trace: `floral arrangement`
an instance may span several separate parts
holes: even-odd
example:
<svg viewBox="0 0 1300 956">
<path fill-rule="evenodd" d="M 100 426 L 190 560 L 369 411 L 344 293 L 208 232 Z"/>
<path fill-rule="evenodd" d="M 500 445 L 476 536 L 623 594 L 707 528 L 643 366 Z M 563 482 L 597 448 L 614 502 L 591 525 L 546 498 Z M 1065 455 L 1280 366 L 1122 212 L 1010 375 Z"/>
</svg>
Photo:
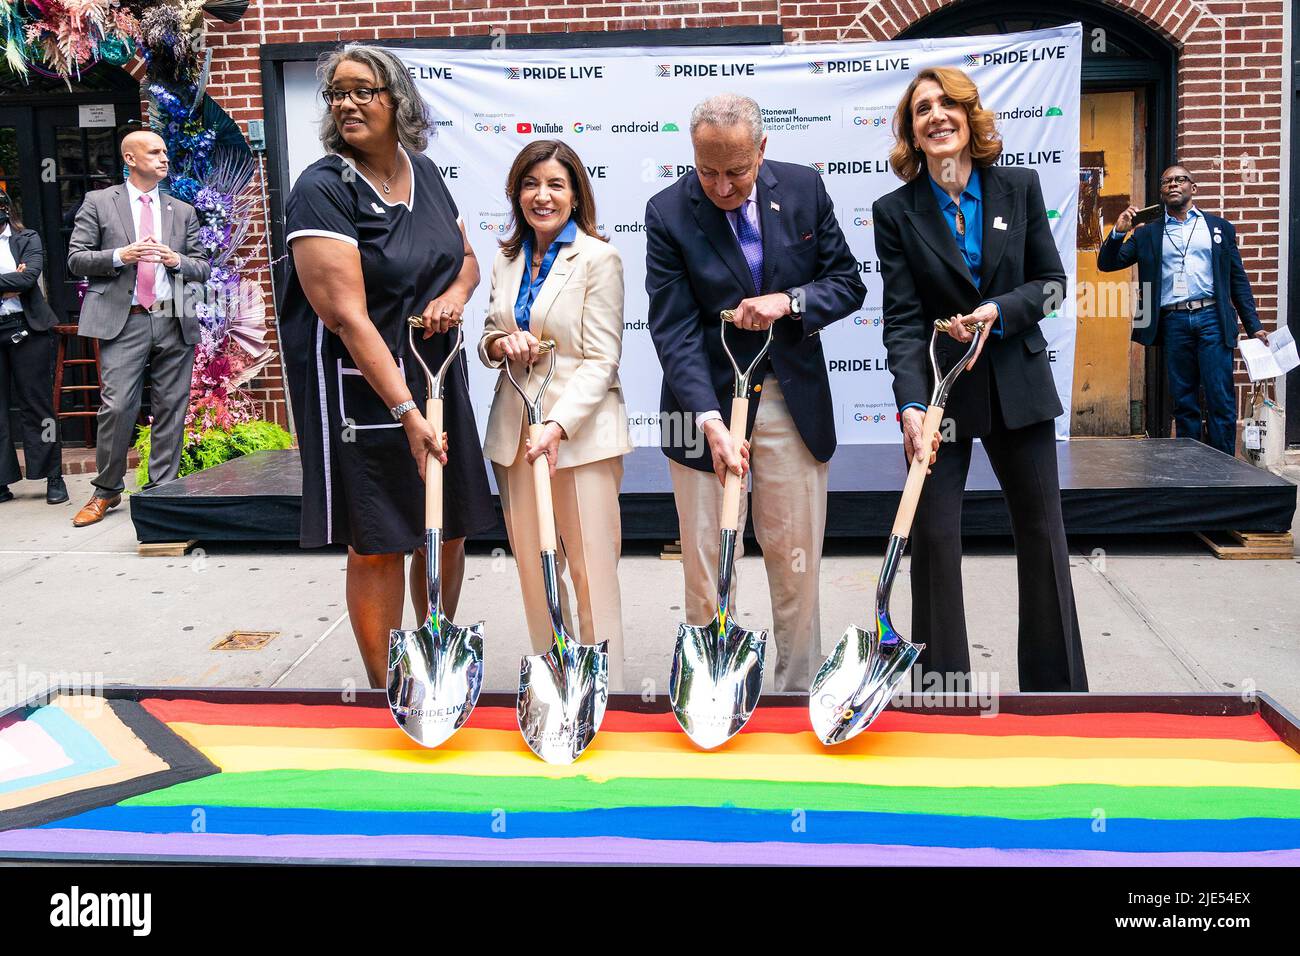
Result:
<svg viewBox="0 0 1300 956">
<path fill-rule="evenodd" d="M 13 72 L 25 78 L 30 68 L 44 69 L 66 78 L 77 76 L 100 58 L 119 65 L 125 63 L 135 52 L 135 39 L 139 34 L 139 24 L 129 4 L 118 0 L 24 0 L 0 0 L 0 23 L 4 28 L 4 59 Z"/>
</svg>

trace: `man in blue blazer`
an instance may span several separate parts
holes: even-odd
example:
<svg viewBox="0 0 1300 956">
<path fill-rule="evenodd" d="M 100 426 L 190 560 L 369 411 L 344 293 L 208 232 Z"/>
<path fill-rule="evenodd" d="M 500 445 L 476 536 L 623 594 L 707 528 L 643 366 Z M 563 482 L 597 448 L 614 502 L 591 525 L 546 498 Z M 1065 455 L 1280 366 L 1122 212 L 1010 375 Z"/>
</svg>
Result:
<svg viewBox="0 0 1300 956">
<path fill-rule="evenodd" d="M 1135 228 L 1127 239 L 1137 209 L 1131 206 L 1122 213 L 1098 252 L 1098 268 L 1108 273 L 1139 264 L 1139 296 L 1131 339 L 1144 345 L 1162 344 L 1165 350 L 1177 435 L 1204 441 L 1229 455 L 1235 455 L 1237 410 L 1233 385 L 1233 357 L 1239 320 L 1249 334 L 1267 342 L 1237 245 L 1234 227 L 1223 218 L 1201 212 L 1192 202 L 1197 187 L 1186 167 L 1176 164 L 1163 171 L 1160 182 L 1164 213 L 1157 221 Z M 1207 409 L 1208 437 L 1203 437 L 1197 386 L 1204 388 Z"/>
<path fill-rule="evenodd" d="M 716 611 L 718 534 L 724 473 L 744 474 L 752 460 L 754 527 L 763 552 L 772 594 L 778 690 L 806 690 L 821 659 L 818 598 L 819 565 L 825 526 L 828 462 L 836 447 L 833 403 L 819 331 L 860 308 L 866 291 L 819 174 L 810 167 L 763 160 L 766 142 L 758 103 L 747 97 L 724 93 L 699 103 L 690 118 L 695 169 L 652 198 L 646 208 L 648 326 L 663 369 L 661 437 L 670 466 L 679 521 L 686 586 L 686 619 L 692 625 L 707 625 Z M 770 326 L 774 331 L 770 354 L 752 377 L 745 449 L 733 449 L 727 426 L 735 375 L 721 345 L 719 312 L 736 309 L 736 328 L 727 330 L 728 342 L 742 369 L 758 354 Z M 748 504 L 742 495 L 742 528 Z"/>
</svg>

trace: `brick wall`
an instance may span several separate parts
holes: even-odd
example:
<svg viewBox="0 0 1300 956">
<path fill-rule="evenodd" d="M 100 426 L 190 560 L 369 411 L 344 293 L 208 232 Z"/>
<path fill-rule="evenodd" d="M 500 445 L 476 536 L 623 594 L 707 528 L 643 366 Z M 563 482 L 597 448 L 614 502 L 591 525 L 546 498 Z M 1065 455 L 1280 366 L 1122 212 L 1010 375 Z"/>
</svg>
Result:
<svg viewBox="0 0 1300 956">
<path fill-rule="evenodd" d="M 263 117 L 258 55 L 259 43 L 328 42 L 340 40 L 481 35 L 492 30 L 524 33 L 783 25 L 787 42 L 888 40 L 953 0 L 852 0 L 848 2 L 785 2 L 781 0 L 701 0 L 697 2 L 620 3 L 543 0 L 355 0 L 338 3 L 300 3 L 254 0 L 242 21 L 230 26 L 209 20 L 207 43 L 214 51 L 210 92 L 241 124 Z M 1275 327 L 1278 307 L 1281 151 L 1284 110 L 1282 89 L 1284 45 L 1283 0 L 1106 0 L 1106 5 L 1126 12 L 1167 38 L 1179 50 L 1177 152 L 1183 162 L 1198 172 L 1198 204 L 1223 215 L 1237 226 L 1243 258 L 1266 329 Z M 258 381 L 255 395 L 268 403 L 267 412 L 283 422 L 283 396 L 278 362 Z M 1238 369 L 1239 392 L 1246 380 Z"/>
</svg>

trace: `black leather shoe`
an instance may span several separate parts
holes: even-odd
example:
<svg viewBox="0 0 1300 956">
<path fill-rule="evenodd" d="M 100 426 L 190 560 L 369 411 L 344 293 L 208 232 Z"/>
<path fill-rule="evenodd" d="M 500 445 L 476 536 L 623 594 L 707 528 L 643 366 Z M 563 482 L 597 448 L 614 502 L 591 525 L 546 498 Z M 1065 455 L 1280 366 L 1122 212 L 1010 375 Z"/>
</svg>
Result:
<svg viewBox="0 0 1300 956">
<path fill-rule="evenodd" d="M 54 505 L 64 503 L 69 500 L 69 495 L 63 477 L 55 477 L 47 480 L 47 487 L 46 498 L 47 504 Z"/>
<path fill-rule="evenodd" d="M 0 485 L 0 503 L 6 502 L 14 499 L 14 495 L 9 489 L 7 485 Z"/>
</svg>

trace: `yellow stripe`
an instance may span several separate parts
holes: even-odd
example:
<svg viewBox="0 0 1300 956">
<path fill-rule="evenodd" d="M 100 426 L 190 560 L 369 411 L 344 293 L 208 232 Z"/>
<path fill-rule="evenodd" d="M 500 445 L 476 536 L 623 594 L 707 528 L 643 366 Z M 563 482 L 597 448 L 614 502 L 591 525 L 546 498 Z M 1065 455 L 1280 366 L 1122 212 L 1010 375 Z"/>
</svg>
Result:
<svg viewBox="0 0 1300 956">
<path fill-rule="evenodd" d="M 389 750 L 367 751 L 304 748 L 290 749 L 242 746 L 204 747 L 205 755 L 228 773 L 291 769 L 318 770 L 347 769 L 389 772 L 564 778 L 585 777 L 600 781 L 616 778 L 685 778 L 788 781 L 794 786 L 804 782 L 850 783 L 892 786 L 963 787 L 1032 787 L 1071 783 L 1177 787 L 1259 787 L 1300 790 L 1300 763 L 1229 763 L 1189 759 L 920 758 L 845 756 L 736 755 L 724 752 L 668 753 L 649 759 L 643 754 L 592 748 L 573 766 L 548 765 L 528 752 L 460 752 L 440 750 Z"/>
<path fill-rule="evenodd" d="M 1300 766 L 1300 756 L 1280 741 L 1245 741 L 1241 740 L 1003 736 L 895 732 L 866 734 L 833 749 L 824 748 L 812 734 L 749 733 L 734 738 L 722 752 L 729 756 L 810 756 L 832 761 L 855 756 L 952 759 L 1004 759 L 1008 758 L 1194 760 L 1234 763 L 1273 763 Z M 397 728 L 292 728 L 174 723 L 168 725 L 201 750 L 228 747 L 259 747 L 281 751 L 289 749 L 353 750 L 363 752 L 410 750 L 418 753 L 425 750 Z M 602 752 L 691 755 L 699 752 L 682 733 L 644 732 L 598 736 L 593 748 Z M 438 751 L 490 754 L 529 753 L 517 731 L 462 729 Z"/>
</svg>

